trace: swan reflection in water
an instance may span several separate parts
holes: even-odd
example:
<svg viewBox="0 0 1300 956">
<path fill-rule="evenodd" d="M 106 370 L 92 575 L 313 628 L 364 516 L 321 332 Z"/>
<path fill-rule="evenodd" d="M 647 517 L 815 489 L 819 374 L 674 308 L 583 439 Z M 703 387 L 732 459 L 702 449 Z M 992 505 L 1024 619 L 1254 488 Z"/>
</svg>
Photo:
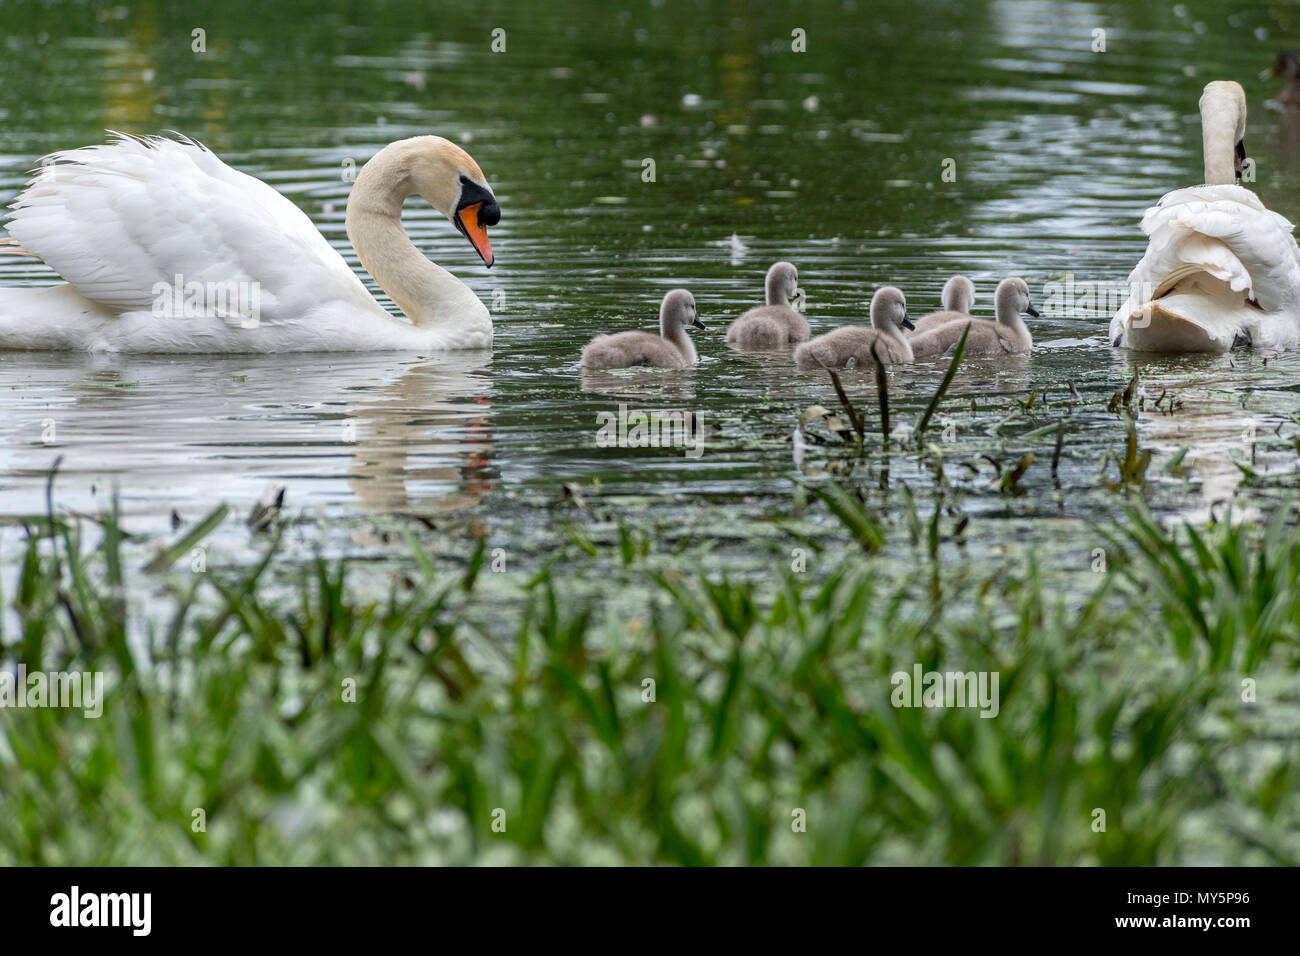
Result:
<svg viewBox="0 0 1300 956">
<path fill-rule="evenodd" d="M 473 350 L 418 360 L 396 354 L 163 357 L 9 353 L 0 355 L 0 368 L 9 387 L 0 392 L 0 500 L 5 518 L 45 511 L 45 482 L 54 461 L 62 459 L 56 489 L 56 505 L 92 513 L 107 509 L 115 486 L 120 487 L 122 511 L 153 527 L 168 521 L 172 508 L 191 521 L 222 502 L 246 511 L 272 480 L 288 486 L 287 508 L 431 513 L 456 511 L 479 502 L 495 483 L 491 416 L 492 384 L 485 372 L 491 353 Z"/>
<path fill-rule="evenodd" d="M 1198 523 L 1223 517 L 1223 507 L 1232 502 L 1233 520 L 1252 520 L 1261 513 L 1254 503 L 1235 493 L 1248 477 L 1242 467 L 1274 476 L 1294 472 L 1297 463 L 1291 446 L 1278 438 L 1284 425 L 1300 414 L 1300 404 L 1293 389 L 1295 364 L 1284 355 L 1259 350 L 1228 355 L 1184 355 L 1175 363 L 1166 357 L 1117 352 L 1113 360 L 1127 378 L 1137 372 L 1146 398 L 1146 412 L 1138 417 L 1137 427 L 1141 445 L 1157 453 L 1150 472 L 1162 470 L 1178 453 L 1182 455 L 1176 475 L 1189 481 L 1178 519 Z M 1156 414 L 1151 407 L 1163 394 L 1166 412 Z M 1250 400 L 1255 391 L 1268 398 Z"/>
</svg>

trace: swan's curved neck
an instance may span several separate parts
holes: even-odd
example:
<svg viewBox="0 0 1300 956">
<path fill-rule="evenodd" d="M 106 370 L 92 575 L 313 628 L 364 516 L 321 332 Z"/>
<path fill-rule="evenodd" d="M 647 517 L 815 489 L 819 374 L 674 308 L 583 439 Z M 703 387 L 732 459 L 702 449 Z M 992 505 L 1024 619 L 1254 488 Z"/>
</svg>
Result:
<svg viewBox="0 0 1300 956">
<path fill-rule="evenodd" d="M 1212 119 L 1203 118 L 1203 146 L 1205 183 L 1209 185 L 1233 184 L 1236 180 L 1235 161 L 1235 124 L 1228 120 L 1222 120 L 1219 116 Z"/>
<path fill-rule="evenodd" d="M 1203 143 L 1204 184 L 1211 185 L 1235 184 L 1237 178 L 1237 143 L 1242 137 L 1244 121 L 1240 105 L 1229 90 L 1207 88 L 1200 102 Z"/>
<path fill-rule="evenodd" d="M 463 307 L 467 296 L 477 303 L 478 299 L 460 280 L 425 257 L 411 241 L 401 223 L 401 210 L 406 197 L 418 193 L 413 180 L 413 154 L 408 142 L 399 142 L 386 147 L 364 165 L 353 186 L 347 206 L 346 231 L 363 267 L 415 325 L 427 327 L 449 324 L 454 321 L 457 309 Z"/>
</svg>

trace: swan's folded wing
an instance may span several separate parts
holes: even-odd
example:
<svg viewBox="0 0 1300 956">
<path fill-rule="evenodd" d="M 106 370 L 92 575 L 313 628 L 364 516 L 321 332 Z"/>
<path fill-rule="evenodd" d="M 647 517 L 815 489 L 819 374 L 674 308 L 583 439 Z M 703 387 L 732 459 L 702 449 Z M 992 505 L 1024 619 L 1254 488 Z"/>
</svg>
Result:
<svg viewBox="0 0 1300 956">
<path fill-rule="evenodd" d="M 1268 210 L 1253 192 L 1235 185 L 1192 187 L 1171 192 L 1143 215 L 1142 229 L 1150 238 L 1148 249 L 1128 280 L 1141 300 L 1155 298 L 1192 271 L 1203 271 L 1226 283 L 1233 291 L 1243 292 L 1267 311 L 1293 311 L 1300 307 L 1300 250 L 1291 234 L 1294 226 L 1284 217 Z"/>
<path fill-rule="evenodd" d="M 369 302 L 364 287 L 302 211 L 268 184 L 233 169 L 197 143 L 158 138 L 142 139 L 118 136 L 108 144 L 52 154 L 14 205 L 8 227 L 15 240 L 47 263 L 85 297 L 119 313 L 151 309 L 163 291 L 178 283 L 231 284 L 230 288 L 256 289 L 261 322 L 301 316 L 330 297 Z"/>
</svg>

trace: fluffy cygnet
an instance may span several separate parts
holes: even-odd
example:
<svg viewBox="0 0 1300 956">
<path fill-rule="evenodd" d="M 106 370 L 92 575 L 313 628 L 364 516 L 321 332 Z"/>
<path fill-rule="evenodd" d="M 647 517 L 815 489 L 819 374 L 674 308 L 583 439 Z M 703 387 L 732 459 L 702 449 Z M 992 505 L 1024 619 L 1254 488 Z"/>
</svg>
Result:
<svg viewBox="0 0 1300 956">
<path fill-rule="evenodd" d="M 975 301 L 975 286 L 966 276 L 955 275 L 946 282 L 942 292 L 942 310 L 925 316 L 915 321 L 916 333 L 924 332 L 952 321 L 969 317 Z"/>
<path fill-rule="evenodd" d="M 702 330 L 704 326 L 698 318 L 695 301 L 691 293 L 683 288 L 668 292 L 660 306 L 660 335 L 641 331 L 631 331 L 608 335 L 598 335 L 582 350 L 581 366 L 593 369 L 612 369 L 642 366 L 665 368 L 686 368 L 698 362 L 696 350 L 685 330 L 688 325 Z"/>
<path fill-rule="evenodd" d="M 916 359 L 943 355 L 954 347 L 968 324 L 970 328 L 965 347 L 965 355 L 1018 354 L 1029 352 L 1032 347 L 1032 336 L 1021 316 L 1022 312 L 1038 318 L 1039 313 L 1031 304 L 1028 286 L 1022 278 L 1010 277 L 999 283 L 994 296 L 996 319 L 992 321 L 980 318 L 961 317 L 910 337 L 909 341 Z"/>
<path fill-rule="evenodd" d="M 795 353 L 796 364 L 802 369 L 864 367 L 872 364 L 872 349 L 873 343 L 879 361 L 885 364 L 907 363 L 913 361 L 913 352 L 902 330 L 914 327 L 907 316 L 905 296 L 893 286 L 884 286 L 875 292 L 870 305 L 871 327 L 846 326 L 816 337 L 799 347 Z"/>
<path fill-rule="evenodd" d="M 798 274 L 794 265 L 785 261 L 774 264 L 768 271 L 766 277 L 766 305 L 750 309 L 733 322 L 727 333 L 728 345 L 744 348 L 776 348 L 808 340 L 811 331 L 806 320 L 790 303 L 802 298 L 803 293 L 798 287 Z"/>
</svg>

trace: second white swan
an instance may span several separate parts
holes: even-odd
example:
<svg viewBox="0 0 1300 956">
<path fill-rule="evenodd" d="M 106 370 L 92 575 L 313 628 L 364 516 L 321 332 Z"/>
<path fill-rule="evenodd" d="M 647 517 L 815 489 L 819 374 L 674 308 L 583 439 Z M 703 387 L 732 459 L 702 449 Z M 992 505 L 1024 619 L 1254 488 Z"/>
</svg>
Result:
<svg viewBox="0 0 1300 956">
<path fill-rule="evenodd" d="M 1247 105 L 1242 86 L 1229 80 L 1208 83 L 1200 100 L 1205 184 L 1170 192 L 1143 216 L 1142 229 L 1150 237 L 1147 251 L 1128 279 L 1130 295 L 1111 320 L 1108 337 L 1113 346 L 1153 352 L 1220 352 L 1243 347 L 1286 348 L 1300 343 L 1300 250 L 1291 234 L 1294 227 L 1285 218 L 1268 210 L 1254 193 L 1235 183 L 1247 166 L 1243 140 Z"/>
</svg>

